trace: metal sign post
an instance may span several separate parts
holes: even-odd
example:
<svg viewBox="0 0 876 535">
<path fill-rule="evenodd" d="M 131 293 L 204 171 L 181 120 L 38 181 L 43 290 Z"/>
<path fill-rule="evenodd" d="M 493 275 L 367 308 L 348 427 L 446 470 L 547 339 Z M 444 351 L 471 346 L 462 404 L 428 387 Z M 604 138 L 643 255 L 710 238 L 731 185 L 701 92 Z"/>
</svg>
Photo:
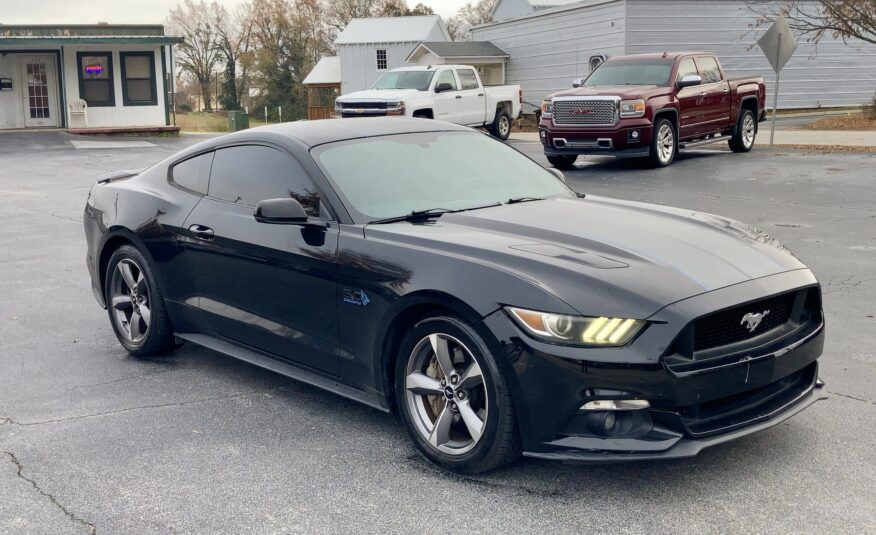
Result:
<svg viewBox="0 0 876 535">
<path fill-rule="evenodd" d="M 770 143 L 771 147 L 773 144 L 776 120 L 780 75 L 781 70 L 796 50 L 797 44 L 784 16 L 780 15 L 771 26 L 757 42 L 776 73 L 776 77 Z"/>
</svg>

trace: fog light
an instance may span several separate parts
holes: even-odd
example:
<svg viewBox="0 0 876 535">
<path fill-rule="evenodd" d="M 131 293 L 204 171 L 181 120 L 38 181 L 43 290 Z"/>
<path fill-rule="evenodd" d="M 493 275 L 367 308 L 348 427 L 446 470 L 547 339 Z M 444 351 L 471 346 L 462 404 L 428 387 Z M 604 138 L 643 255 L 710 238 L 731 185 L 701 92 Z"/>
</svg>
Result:
<svg viewBox="0 0 876 535">
<path fill-rule="evenodd" d="M 632 131 L 631 133 L 631 137 L 634 139 L 638 139 L 639 137 L 639 135 L 638 131 Z"/>
<path fill-rule="evenodd" d="M 646 409 L 650 407 L 650 403 L 646 400 L 595 400 L 586 403 L 580 407 L 580 410 L 591 411 L 607 411 L 630 410 L 635 410 Z"/>
<path fill-rule="evenodd" d="M 631 143 L 634 143 L 640 141 L 640 132 L 637 130 L 628 130 L 627 133 L 627 141 Z"/>
<path fill-rule="evenodd" d="M 547 132 L 544 130 L 539 130 L 539 136 L 542 143 L 547 143 Z"/>
</svg>

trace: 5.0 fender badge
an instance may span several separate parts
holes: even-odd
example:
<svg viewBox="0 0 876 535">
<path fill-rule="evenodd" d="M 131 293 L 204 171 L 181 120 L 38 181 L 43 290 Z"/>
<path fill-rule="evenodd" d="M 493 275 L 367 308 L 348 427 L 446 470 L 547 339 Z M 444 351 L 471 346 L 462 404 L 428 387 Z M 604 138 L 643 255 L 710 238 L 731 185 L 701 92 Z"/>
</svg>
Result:
<svg viewBox="0 0 876 535">
<path fill-rule="evenodd" d="M 369 304 L 370 300 L 367 295 L 363 290 L 343 289 L 343 302 L 359 306 L 365 306 Z"/>
</svg>

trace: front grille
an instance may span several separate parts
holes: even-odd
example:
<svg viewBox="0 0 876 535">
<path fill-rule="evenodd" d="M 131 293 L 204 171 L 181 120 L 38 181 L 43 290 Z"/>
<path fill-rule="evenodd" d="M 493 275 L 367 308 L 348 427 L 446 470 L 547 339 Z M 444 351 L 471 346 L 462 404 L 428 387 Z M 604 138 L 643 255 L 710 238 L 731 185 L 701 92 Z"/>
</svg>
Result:
<svg viewBox="0 0 876 535">
<path fill-rule="evenodd" d="M 553 120 L 556 125 L 582 125 L 586 126 L 605 125 L 612 125 L 616 123 L 618 101 L 613 99 L 583 99 L 579 100 L 553 100 Z"/>
<path fill-rule="evenodd" d="M 784 324 L 789 320 L 797 293 L 792 292 L 714 313 L 697 319 L 694 324 L 694 331 L 693 350 L 697 352 L 732 344 L 757 336 Z M 757 318 L 753 318 L 747 322 L 745 318 L 747 314 L 763 314 L 758 325 L 752 330 L 748 328 Z"/>
<path fill-rule="evenodd" d="M 386 101 L 351 101 L 347 102 L 342 102 L 341 105 L 342 109 L 386 109 Z"/>
</svg>

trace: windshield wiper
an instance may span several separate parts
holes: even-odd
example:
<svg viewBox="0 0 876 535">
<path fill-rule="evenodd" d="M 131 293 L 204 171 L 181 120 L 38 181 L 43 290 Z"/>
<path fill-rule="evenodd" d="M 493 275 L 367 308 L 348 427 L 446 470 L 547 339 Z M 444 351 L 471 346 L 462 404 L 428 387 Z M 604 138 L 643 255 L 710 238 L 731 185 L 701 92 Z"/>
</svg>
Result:
<svg viewBox="0 0 876 535">
<path fill-rule="evenodd" d="M 460 209 L 433 208 L 422 210 L 415 210 L 405 215 L 375 220 L 368 223 L 371 224 L 381 224 L 408 221 L 418 221 L 441 217 L 442 215 L 450 213 L 456 213 L 485 208 L 499 206 L 503 203 L 497 203 L 499 202 L 486 205 Z"/>
<path fill-rule="evenodd" d="M 510 198 L 505 204 L 514 204 L 533 201 L 544 200 L 544 198 L 542 197 L 522 196 L 524 197 Z"/>
</svg>

